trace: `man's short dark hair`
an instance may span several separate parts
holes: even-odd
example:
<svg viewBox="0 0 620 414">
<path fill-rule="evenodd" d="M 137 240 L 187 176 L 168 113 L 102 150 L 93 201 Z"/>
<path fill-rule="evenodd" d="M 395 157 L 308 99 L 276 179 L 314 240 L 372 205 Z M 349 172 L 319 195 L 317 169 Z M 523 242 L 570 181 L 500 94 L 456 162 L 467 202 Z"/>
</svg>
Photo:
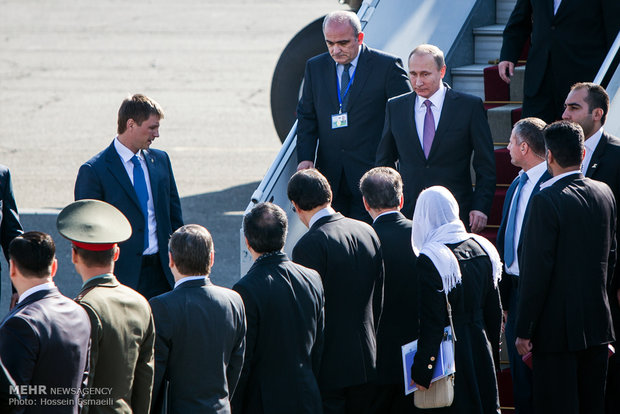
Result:
<svg viewBox="0 0 620 414">
<path fill-rule="evenodd" d="M 288 198 L 299 206 L 299 208 L 305 211 L 309 211 L 315 208 L 332 202 L 332 193 L 331 188 L 326 178 L 316 169 L 306 169 L 297 172 L 292 176 L 288 184 L 287 191 Z"/>
<path fill-rule="evenodd" d="M 55 255 L 55 245 L 53 240 L 50 235 L 42 232 L 34 231 L 30 231 L 14 238 L 9 245 L 9 256 L 22 275 L 32 278 L 45 278 L 51 275 L 51 268 Z"/>
<path fill-rule="evenodd" d="M 82 260 L 87 267 L 101 267 L 108 266 L 114 262 L 114 258 L 115 250 L 114 248 L 106 250 L 100 251 L 94 251 L 81 248 L 77 246 L 73 245 L 72 247 L 75 252 Z"/>
<path fill-rule="evenodd" d="M 370 207 L 375 210 L 396 208 L 399 207 L 401 198 L 403 194 L 403 183 L 400 174 L 392 168 L 388 167 L 376 167 L 366 172 L 360 180 L 360 190 L 363 196 Z"/>
<path fill-rule="evenodd" d="M 139 126 L 152 115 L 156 115 L 160 119 L 164 118 L 163 110 L 157 102 L 141 94 L 136 94 L 125 99 L 120 106 L 118 114 L 118 120 L 117 133 L 121 134 L 126 131 L 127 121 L 132 118 Z"/>
<path fill-rule="evenodd" d="M 544 131 L 544 139 L 547 150 L 551 152 L 555 160 L 560 167 L 565 168 L 573 166 L 580 166 L 582 162 L 582 157 L 584 149 L 584 134 L 580 125 L 576 123 L 568 121 L 557 121 L 547 126 Z"/>
<path fill-rule="evenodd" d="M 521 142 L 526 142 L 535 154 L 544 158 L 545 149 L 545 145 L 543 131 L 547 124 L 541 119 L 533 117 L 529 117 L 520 120 L 515 124 L 514 129 L 517 136 Z"/>
<path fill-rule="evenodd" d="M 609 97 L 605 89 L 600 85 L 590 82 L 582 82 L 574 84 L 571 88 L 571 91 L 579 89 L 585 89 L 587 93 L 585 100 L 588 104 L 588 110 L 591 114 L 595 108 L 600 108 L 603 110 L 603 115 L 601 119 L 601 124 L 605 124 L 606 119 L 609 108 Z"/>
<path fill-rule="evenodd" d="M 207 229 L 197 224 L 189 224 L 183 226 L 175 231 L 172 235 L 169 242 L 169 250 L 178 271 L 184 276 L 190 276 L 209 275 L 211 268 L 211 262 L 210 257 L 213 250 L 213 241 L 211 236 Z"/>
<path fill-rule="evenodd" d="M 244 234 L 251 248 L 258 253 L 268 253 L 282 250 L 285 243 L 287 231 L 287 216 L 283 209 L 276 205 L 271 203 L 259 203 L 244 217 L 243 224 Z"/>
</svg>

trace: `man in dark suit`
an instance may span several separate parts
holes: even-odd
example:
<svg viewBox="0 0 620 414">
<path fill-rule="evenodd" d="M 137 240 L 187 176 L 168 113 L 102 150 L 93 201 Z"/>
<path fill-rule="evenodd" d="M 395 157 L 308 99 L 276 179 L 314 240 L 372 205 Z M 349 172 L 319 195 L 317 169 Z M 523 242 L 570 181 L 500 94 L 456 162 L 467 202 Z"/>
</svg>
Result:
<svg viewBox="0 0 620 414">
<path fill-rule="evenodd" d="M 370 222 L 369 218 L 363 206 L 358 186 L 360 177 L 369 169 L 373 167 L 376 150 L 384 120 L 386 102 L 389 98 L 411 91 L 410 86 L 400 58 L 369 48 L 363 44 L 364 35 L 357 15 L 347 11 L 335 11 L 326 16 L 323 25 L 323 30 L 328 52 L 310 59 L 306 64 L 303 91 L 297 110 L 298 117 L 297 140 L 298 170 L 316 167 L 327 177 L 334 194 L 333 207 L 344 215 Z"/>
<path fill-rule="evenodd" d="M 97 200 L 80 200 L 70 204 L 59 213 L 57 223 L 58 232 L 72 242 L 72 261 L 83 282 L 82 288 L 75 300 L 86 310 L 92 326 L 91 338 L 90 369 L 88 380 L 89 387 L 108 391 L 104 394 L 91 393 L 84 395 L 86 402 L 82 414 L 91 414 L 115 412 L 130 412 L 136 414 L 149 414 L 153 377 L 153 349 L 155 338 L 153 318 L 148 303 L 139 293 L 119 283 L 114 274 L 114 264 L 120 253 L 118 243 L 127 240 L 131 234 L 131 225 L 119 210 L 107 203 Z"/>
<path fill-rule="evenodd" d="M 620 200 L 620 139 L 604 131 L 603 126 L 606 120 L 609 107 L 609 97 L 602 86 L 591 83 L 577 83 L 571 87 L 571 91 L 566 99 L 563 119 L 576 122 L 583 128 L 585 139 L 585 155 L 581 170 L 585 176 L 606 183 L 611 189 L 614 194 L 617 206 Z M 609 359 L 606 400 L 608 413 L 616 413 L 620 412 L 620 379 L 620 355 L 616 353 Z M 616 266 L 608 294 L 616 338 L 620 335 L 620 266 Z M 618 349 L 620 343 L 615 342 L 614 346 Z M 618 232 L 616 238 L 618 244 Z"/>
<path fill-rule="evenodd" d="M 155 348 L 155 378 L 153 392 L 153 412 L 160 412 L 168 381 L 167 405 L 169 413 L 230 413 L 230 399 L 234 392 L 239 378 L 243 362 L 246 326 L 243 302 L 237 293 L 229 289 L 213 285 L 209 278 L 214 256 L 213 242 L 210 233 L 202 226 L 191 224 L 179 228 L 172 236 L 169 243 L 170 266 L 176 282 L 173 290 L 150 300 L 155 321 L 157 336 Z"/>
<path fill-rule="evenodd" d="M 0 164 L 0 246 L 2 247 L 7 263 L 9 260 L 9 244 L 15 237 L 23 233 L 23 230 L 20 222 L 17 208 L 13 193 L 10 171 L 6 166 Z M 13 293 L 10 308 L 14 306 L 17 300 L 17 295 L 13 286 Z"/>
<path fill-rule="evenodd" d="M 282 251 L 286 239 L 287 227 L 286 213 L 279 207 L 270 203 L 259 203 L 244 217 L 243 228 L 247 246 L 255 262 L 246 275 L 233 287 L 241 296 L 245 305 L 247 322 L 246 351 L 241 378 L 232 402 L 233 413 L 280 413 L 313 414 L 322 412 L 321 397 L 315 375 L 319 369 L 323 339 L 324 317 L 324 299 L 322 282 L 317 272 L 294 263 Z"/>
<path fill-rule="evenodd" d="M 510 78 L 514 73 L 514 67 L 518 60 L 527 41 L 531 36 L 531 45 L 527 58 L 524 83 L 523 116 L 528 117 L 532 116 L 541 118 L 548 123 L 560 119 L 563 111 L 563 103 L 571 85 L 582 80 L 593 80 L 616 37 L 620 28 L 620 3 L 616 0 L 595 0 L 585 3 L 578 0 L 548 0 L 544 1 L 518 0 L 504 29 L 502 49 L 500 54 L 499 75 L 506 83 L 510 83 Z"/>
<path fill-rule="evenodd" d="M 414 412 L 413 394 L 405 395 L 401 351 L 402 346 L 418 338 L 417 274 L 415 270 L 417 258 L 412 249 L 411 242 L 412 221 L 404 217 L 400 212 L 404 202 L 402 180 L 397 171 L 388 167 L 376 167 L 366 173 L 360 181 L 360 187 L 365 207 L 373 220 L 373 227 L 380 239 L 385 272 L 384 287 L 384 304 L 377 335 L 377 368 L 378 382 L 381 386 L 380 394 L 377 399 L 377 412 L 391 414 Z"/>
<path fill-rule="evenodd" d="M 584 150 L 582 129 L 579 125 L 566 121 L 559 121 L 545 128 L 545 139 L 547 164 L 553 176 L 532 199 L 528 219 L 525 225 L 519 263 L 520 273 L 520 293 L 516 326 L 516 348 L 521 356 L 532 350 L 533 358 L 533 399 L 535 412 L 590 413 L 602 413 L 604 409 L 604 396 L 608 354 L 607 344 L 614 340 L 612 323 L 606 290 L 614 267 L 616 255 L 616 205 L 612 191 L 606 184 L 584 177 L 580 171 Z"/>
<path fill-rule="evenodd" d="M 504 202 L 502 218 L 496 244 L 504 265 L 502 278 L 499 284 L 504 313 L 506 342 L 513 382 L 513 392 L 515 407 L 519 414 L 533 413 L 531 370 L 522 360 L 515 348 L 515 326 L 519 293 L 519 250 L 523 225 L 526 220 L 531 198 L 539 192 L 541 184 L 551 178 L 545 162 L 545 147 L 543 133 L 546 124 L 538 118 L 525 118 L 516 123 L 513 128 L 508 147 L 512 164 L 522 169 L 508 189 Z"/>
<path fill-rule="evenodd" d="M 183 224 L 180 201 L 169 157 L 165 152 L 149 148 L 154 139 L 158 137 L 159 122 L 164 113 L 157 102 L 143 95 L 137 94 L 123 101 L 118 113 L 118 135 L 109 147 L 98 154 L 81 166 L 75 184 L 75 199 L 96 199 L 108 202 L 120 210 L 130 222 L 133 230 L 131 238 L 120 245 L 121 253 L 115 267 L 115 273 L 120 282 L 136 290 L 147 298 L 169 291 L 174 284 L 173 277 L 168 266 L 167 243 L 171 233 Z"/>
<path fill-rule="evenodd" d="M 84 309 L 60 293 L 52 281 L 57 269 L 54 242 L 48 234 L 37 232 L 28 232 L 13 239 L 9 247 L 11 280 L 19 295 L 18 303 L 0 325 L 0 358 L 27 402 L 19 407 L 26 413 L 46 413 L 52 405 L 56 413 L 78 413 L 80 408 L 77 400 L 81 397 L 80 390 L 85 385 L 88 372 L 88 354 L 90 338 L 90 322 Z M 54 394 L 52 389 L 64 389 L 68 394 Z"/>
<path fill-rule="evenodd" d="M 443 52 L 434 45 L 419 45 L 409 55 L 409 76 L 415 92 L 390 99 L 387 104 L 385 125 L 376 156 L 376 165 L 396 168 L 397 160 L 404 185 L 405 204 L 402 213 L 407 217 L 412 217 L 418 195 L 424 189 L 434 185 L 440 185 L 449 189 L 458 202 L 462 221 L 474 232 L 480 232 L 486 225 L 495 189 L 496 177 L 492 138 L 482 102 L 479 98 L 454 91 L 442 82 L 446 69 Z M 474 192 L 472 188 L 470 168 L 473 152 L 473 165 L 476 175 Z"/>
<path fill-rule="evenodd" d="M 309 230 L 297 243 L 293 250 L 293 261 L 317 271 L 321 277 L 325 290 L 325 329 L 323 355 L 318 378 L 325 413 L 368 413 L 376 393 L 376 336 L 382 307 L 383 289 L 383 265 L 379 239 L 373 230 L 368 224 L 345 217 L 331 207 L 332 193 L 327 179 L 315 169 L 306 169 L 295 173 L 288 183 L 287 193 L 300 219 Z"/>
</svg>

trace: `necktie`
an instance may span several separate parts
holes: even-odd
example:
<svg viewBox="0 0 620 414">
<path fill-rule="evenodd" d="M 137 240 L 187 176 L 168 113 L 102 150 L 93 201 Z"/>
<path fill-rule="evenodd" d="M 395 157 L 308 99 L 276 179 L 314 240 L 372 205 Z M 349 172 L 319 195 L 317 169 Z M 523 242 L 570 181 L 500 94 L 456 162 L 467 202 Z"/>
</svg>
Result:
<svg viewBox="0 0 620 414">
<path fill-rule="evenodd" d="M 350 78 L 350 74 L 349 72 L 352 64 L 348 63 L 344 65 L 344 69 L 341 76 L 340 87 L 340 94 L 342 105 L 342 111 L 345 111 L 346 106 L 347 102 L 347 87 L 349 86 Z"/>
<path fill-rule="evenodd" d="M 528 180 L 528 177 L 526 173 L 522 173 L 520 177 L 518 186 L 514 194 L 513 199 L 509 213 L 505 235 L 504 260 L 507 268 L 513 264 L 515 258 L 514 251 L 514 240 L 516 220 L 516 215 L 518 207 L 520 193 L 522 188 Z"/>
<path fill-rule="evenodd" d="M 135 154 L 131 159 L 134 166 L 133 171 L 133 185 L 143 213 L 145 218 L 144 245 L 145 249 L 148 245 L 149 236 L 148 223 L 148 192 L 144 172 L 137 156 Z"/>
<path fill-rule="evenodd" d="M 426 107 L 426 112 L 424 120 L 423 135 L 423 147 L 425 156 L 428 160 L 428 158 L 433 141 L 435 133 L 435 122 L 433 114 L 431 108 L 432 102 L 429 100 L 425 100 L 424 104 Z"/>
</svg>

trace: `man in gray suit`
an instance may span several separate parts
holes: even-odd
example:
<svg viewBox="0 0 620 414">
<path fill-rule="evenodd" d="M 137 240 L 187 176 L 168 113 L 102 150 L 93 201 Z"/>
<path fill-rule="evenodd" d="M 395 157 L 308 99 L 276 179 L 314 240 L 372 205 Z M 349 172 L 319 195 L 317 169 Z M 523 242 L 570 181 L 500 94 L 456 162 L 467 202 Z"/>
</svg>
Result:
<svg viewBox="0 0 620 414">
<path fill-rule="evenodd" d="M 173 290 L 150 300 L 156 326 L 155 371 L 152 412 L 161 412 L 166 391 L 165 381 L 170 381 L 167 393 L 167 413 L 192 413 L 197 412 L 230 413 L 230 399 L 235 389 L 242 368 L 245 345 L 245 312 L 241 297 L 235 291 L 213 285 L 209 278 L 214 256 L 213 242 L 210 233 L 202 226 L 191 224 L 180 228 L 172 234 L 169 244 L 169 263 L 176 283 Z"/>
</svg>

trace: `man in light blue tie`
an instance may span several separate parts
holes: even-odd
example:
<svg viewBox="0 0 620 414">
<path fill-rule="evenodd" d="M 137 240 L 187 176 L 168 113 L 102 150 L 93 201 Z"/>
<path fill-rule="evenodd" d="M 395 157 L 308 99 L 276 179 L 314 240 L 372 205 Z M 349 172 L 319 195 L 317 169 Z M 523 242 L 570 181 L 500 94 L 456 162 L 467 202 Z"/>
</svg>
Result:
<svg viewBox="0 0 620 414">
<path fill-rule="evenodd" d="M 519 266 L 518 255 L 521 232 L 526 219 L 531 197 L 540 190 L 540 184 L 552 177 L 547 170 L 544 156 L 545 150 L 543 131 L 546 125 L 543 121 L 537 118 L 526 118 L 519 121 L 513 128 L 508 147 L 512 164 L 522 169 L 509 188 L 504 203 L 502 220 L 497 239 L 497 246 L 504 263 L 504 274 L 500 283 L 500 290 L 504 312 L 506 341 L 513 381 L 513 390 L 516 412 L 520 414 L 532 413 L 532 388 L 531 371 L 523 362 L 515 348 L 515 337 L 514 330 L 519 292 Z"/>
<path fill-rule="evenodd" d="M 141 94 L 136 94 L 124 100 L 118 112 L 118 134 L 109 147 L 82 165 L 78 173 L 75 185 L 75 199 L 96 199 L 108 202 L 120 210 L 129 219 L 133 231 L 130 239 L 119 245 L 121 251 L 114 272 L 120 282 L 136 290 L 148 299 L 171 290 L 174 280 L 168 265 L 167 243 L 170 236 L 175 230 L 183 225 L 180 201 L 169 157 L 165 152 L 150 148 L 151 143 L 159 136 L 160 121 L 163 117 L 163 111 L 157 102 Z"/>
<path fill-rule="evenodd" d="M 370 222 L 370 217 L 364 207 L 359 189 L 359 182 L 363 174 L 374 166 L 374 159 L 385 118 L 385 106 L 388 98 L 412 91 L 400 58 L 368 47 L 364 42 L 364 35 L 359 18 L 352 12 L 339 10 L 328 14 L 324 19 L 323 32 L 328 51 L 308 60 L 305 71 L 302 95 L 298 105 L 297 148 L 298 170 L 316 168 L 328 179 L 334 195 L 333 208 L 348 217 Z"/>
</svg>

